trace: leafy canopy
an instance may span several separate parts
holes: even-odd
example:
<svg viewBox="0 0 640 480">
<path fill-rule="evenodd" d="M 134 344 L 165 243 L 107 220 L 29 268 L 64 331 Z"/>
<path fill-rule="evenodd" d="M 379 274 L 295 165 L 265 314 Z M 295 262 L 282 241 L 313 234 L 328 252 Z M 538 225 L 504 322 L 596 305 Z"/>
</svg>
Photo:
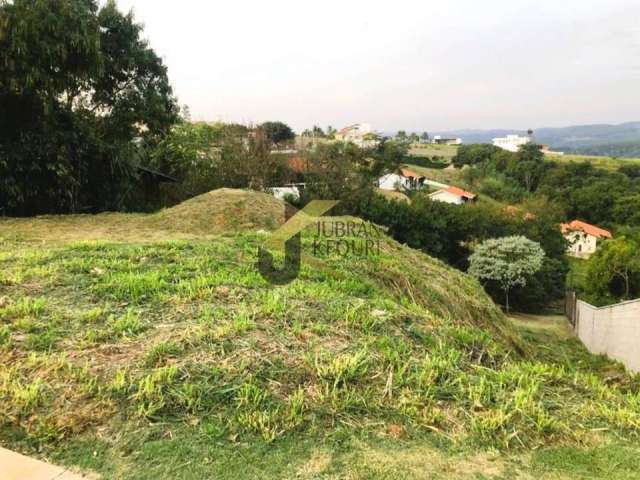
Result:
<svg viewBox="0 0 640 480">
<path fill-rule="evenodd" d="M 136 178 L 135 166 L 140 152 L 138 145 L 157 142 L 178 119 L 178 110 L 162 61 L 141 38 L 142 28 L 131 16 L 119 12 L 114 1 L 109 1 L 100 9 L 96 0 L 16 0 L 12 2 L 0 1 L 0 152 L 0 207 L 5 213 L 22 215 L 122 208 Z"/>
<path fill-rule="evenodd" d="M 518 286 L 522 287 L 526 286 L 527 279 L 539 271 L 542 267 L 545 255 L 544 251 L 539 243 L 530 240 L 523 236 L 511 236 L 495 239 L 488 239 L 478 246 L 470 257 L 469 273 L 480 280 L 497 282 L 505 293 L 507 310 L 509 307 L 508 294 L 511 289 Z"/>
<path fill-rule="evenodd" d="M 623 236 L 616 239 L 604 242 L 593 256 L 588 260 L 587 273 L 588 281 L 586 286 L 587 290 L 587 297 L 591 302 L 603 305 L 636 298 L 640 295 L 640 243 L 637 238 Z"/>
<path fill-rule="evenodd" d="M 273 144 L 277 145 L 295 139 L 295 132 L 285 123 L 278 121 L 268 121 L 261 124 L 259 128 L 263 131 L 266 138 L 270 140 Z"/>
</svg>

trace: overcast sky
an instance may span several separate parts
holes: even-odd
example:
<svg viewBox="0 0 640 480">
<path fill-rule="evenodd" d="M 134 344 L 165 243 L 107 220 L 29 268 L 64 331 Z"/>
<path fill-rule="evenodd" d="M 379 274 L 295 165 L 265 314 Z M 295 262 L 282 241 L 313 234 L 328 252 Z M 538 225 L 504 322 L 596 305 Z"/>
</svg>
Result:
<svg viewBox="0 0 640 480">
<path fill-rule="evenodd" d="M 532 128 L 590 123 L 617 123 L 640 119 L 640 0 L 451 0 L 447 1 L 265 0 L 116 0 L 122 10 L 133 9 L 137 19 L 145 25 L 145 35 L 169 68 L 169 75 L 180 103 L 189 105 L 194 120 L 220 120 L 258 123 L 267 120 L 283 120 L 299 131 L 314 124 L 337 127 L 367 121 L 377 130 L 439 130 L 465 128 Z"/>
</svg>

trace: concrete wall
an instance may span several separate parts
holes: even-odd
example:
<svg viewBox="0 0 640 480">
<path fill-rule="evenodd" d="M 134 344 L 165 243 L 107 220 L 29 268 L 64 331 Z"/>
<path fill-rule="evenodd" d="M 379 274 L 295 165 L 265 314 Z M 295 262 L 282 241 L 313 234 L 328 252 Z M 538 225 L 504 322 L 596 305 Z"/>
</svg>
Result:
<svg viewBox="0 0 640 480">
<path fill-rule="evenodd" d="M 640 299 L 605 307 L 598 308 L 577 299 L 575 306 L 575 332 L 591 353 L 604 354 L 613 359 L 620 361 L 631 371 L 640 373 Z"/>
</svg>

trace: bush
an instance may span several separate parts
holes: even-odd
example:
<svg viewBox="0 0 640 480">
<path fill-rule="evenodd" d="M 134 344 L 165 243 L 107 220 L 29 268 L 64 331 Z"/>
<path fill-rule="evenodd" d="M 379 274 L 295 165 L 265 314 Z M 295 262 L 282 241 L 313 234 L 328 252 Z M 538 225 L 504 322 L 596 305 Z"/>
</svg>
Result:
<svg viewBox="0 0 640 480">
<path fill-rule="evenodd" d="M 491 176 L 483 179 L 480 190 L 482 194 L 486 195 L 495 200 L 510 203 L 515 203 L 521 201 L 525 194 L 525 191 L 518 185 L 514 182 L 510 181 L 504 176 Z"/>
<path fill-rule="evenodd" d="M 469 165 L 471 166 L 482 163 L 490 159 L 493 154 L 500 151 L 500 148 L 487 144 L 473 144 L 469 145 L 463 145 L 458 148 L 457 154 L 453 157 L 452 162 L 458 169 L 465 165 Z"/>
</svg>

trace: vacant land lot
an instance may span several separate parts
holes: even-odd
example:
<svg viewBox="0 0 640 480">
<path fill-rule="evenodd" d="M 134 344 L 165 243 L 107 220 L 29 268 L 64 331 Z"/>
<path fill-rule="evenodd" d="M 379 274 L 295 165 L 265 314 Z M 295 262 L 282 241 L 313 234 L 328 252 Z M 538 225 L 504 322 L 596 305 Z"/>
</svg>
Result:
<svg viewBox="0 0 640 480">
<path fill-rule="evenodd" d="M 431 180 L 447 184 L 459 185 L 462 181 L 462 170 L 450 168 L 443 169 L 422 167 L 417 165 L 410 165 L 407 167 Z"/>
<path fill-rule="evenodd" d="M 636 159 L 616 158 L 604 156 L 598 156 L 576 155 L 569 154 L 561 156 L 555 155 L 550 155 L 546 157 L 550 160 L 567 163 L 570 162 L 588 162 L 592 164 L 596 167 L 602 168 L 608 170 L 616 170 L 622 166 L 630 164 L 640 165 L 640 159 Z"/>
<path fill-rule="evenodd" d="M 451 145 L 422 144 L 421 144 L 413 144 L 410 149 L 409 155 L 419 157 L 428 157 L 426 158 L 440 157 L 444 161 L 449 162 L 456 155 L 458 147 Z"/>
<path fill-rule="evenodd" d="M 629 478 L 639 467 L 640 398 L 637 378 L 627 375 L 620 366 L 588 354 L 556 318 L 548 325 L 535 319 L 507 320 L 472 279 L 385 237 L 380 255 L 373 258 L 323 256 L 314 264 L 304 264 L 299 278 L 286 286 L 269 285 L 255 269 L 257 248 L 282 221 L 282 212 L 267 196 L 234 191 L 206 195 L 155 216 L 113 216 L 101 240 L 93 233 L 103 217 L 89 216 L 0 221 L 0 362 L 7 367 L 0 374 L 0 442 L 7 447 L 101 474 L 106 478 L 140 479 L 263 478 L 543 478 Z M 169 233 L 166 241 L 150 235 L 156 228 Z M 233 222 L 222 221 L 221 209 L 233 214 Z M 309 250 L 312 239 L 307 232 L 302 245 Z"/>
</svg>

